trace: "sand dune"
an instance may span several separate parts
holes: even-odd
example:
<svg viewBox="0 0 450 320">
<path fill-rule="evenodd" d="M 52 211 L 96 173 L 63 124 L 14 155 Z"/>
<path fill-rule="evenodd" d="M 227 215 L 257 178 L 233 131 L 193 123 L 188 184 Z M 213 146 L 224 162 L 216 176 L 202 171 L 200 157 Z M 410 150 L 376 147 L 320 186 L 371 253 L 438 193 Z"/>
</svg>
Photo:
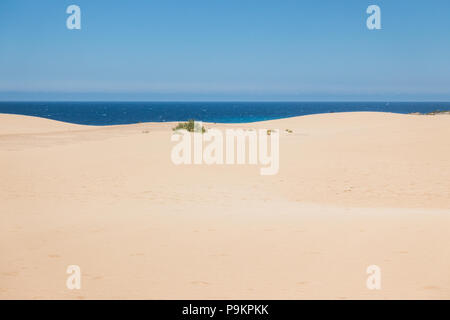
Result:
<svg viewBox="0 0 450 320">
<path fill-rule="evenodd" d="M 207 128 L 253 128 L 280 129 L 280 169 L 276 176 L 260 176 L 259 166 L 175 165 L 170 160 L 172 123 L 149 123 L 123 126 L 97 127 L 75 125 L 38 118 L 0 114 L 0 298 L 53 299 L 135 298 L 140 299 L 315 299 L 395 299 L 399 298 L 450 299 L 450 115 L 432 116 L 361 112 L 314 115 L 247 124 L 206 124 Z M 380 266 L 382 273 L 382 290 L 366 289 L 366 267 L 374 264 Z M 82 269 L 82 290 L 66 289 L 66 267 L 75 264 Z"/>
</svg>

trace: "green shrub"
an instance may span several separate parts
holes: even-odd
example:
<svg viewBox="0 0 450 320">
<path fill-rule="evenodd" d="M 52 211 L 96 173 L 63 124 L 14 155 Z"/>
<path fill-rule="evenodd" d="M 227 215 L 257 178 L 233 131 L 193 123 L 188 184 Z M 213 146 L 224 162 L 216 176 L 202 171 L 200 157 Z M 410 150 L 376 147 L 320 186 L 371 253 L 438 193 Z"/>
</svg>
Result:
<svg viewBox="0 0 450 320">
<path fill-rule="evenodd" d="M 196 128 L 195 120 L 188 120 L 188 122 L 177 123 L 179 124 L 174 128 L 173 127 L 173 131 L 181 130 L 183 129 L 189 131 L 187 132 L 192 132 L 197 131 L 195 132 L 200 132 L 200 128 L 198 123 Z M 201 127 L 201 132 L 205 134 L 206 130 L 204 126 Z"/>
</svg>

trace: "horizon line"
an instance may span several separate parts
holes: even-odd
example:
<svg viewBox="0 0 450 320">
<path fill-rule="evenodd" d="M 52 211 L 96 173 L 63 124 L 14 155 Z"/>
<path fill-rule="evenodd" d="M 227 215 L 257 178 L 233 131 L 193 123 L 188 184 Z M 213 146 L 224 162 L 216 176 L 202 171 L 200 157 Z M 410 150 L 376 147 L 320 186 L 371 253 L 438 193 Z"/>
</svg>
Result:
<svg viewBox="0 0 450 320">
<path fill-rule="evenodd" d="M 328 102 L 351 103 L 400 103 L 404 102 L 413 103 L 450 103 L 450 100 L 378 100 L 105 100 L 101 99 L 97 100 L 80 100 L 76 99 L 60 100 L 38 100 L 40 99 L 32 100 L 22 100 L 18 99 L 10 100 L 4 100 L 0 99 L 0 103 L 10 102 L 40 102 L 44 103 L 53 102 L 57 103 L 60 102 L 97 102 L 120 103 L 130 102 L 139 103 L 153 103 L 157 102 L 180 103 L 190 102 L 193 103 L 240 103 L 244 102 L 253 103 L 321 103 Z"/>
</svg>

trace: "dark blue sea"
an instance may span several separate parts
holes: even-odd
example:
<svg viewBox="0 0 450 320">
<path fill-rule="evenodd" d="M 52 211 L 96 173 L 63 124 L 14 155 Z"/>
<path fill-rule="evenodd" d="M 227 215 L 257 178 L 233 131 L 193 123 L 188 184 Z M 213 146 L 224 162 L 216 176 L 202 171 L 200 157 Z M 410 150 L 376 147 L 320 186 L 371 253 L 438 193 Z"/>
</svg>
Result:
<svg viewBox="0 0 450 320">
<path fill-rule="evenodd" d="M 450 102 L 0 102 L 0 113 L 5 113 L 35 116 L 77 124 L 94 125 L 113 125 L 146 122 L 184 121 L 191 119 L 207 122 L 226 123 L 238 123 L 259 121 L 322 113 L 360 111 L 371 111 L 401 113 L 405 114 L 416 112 L 426 113 L 438 110 L 450 110 Z"/>
</svg>

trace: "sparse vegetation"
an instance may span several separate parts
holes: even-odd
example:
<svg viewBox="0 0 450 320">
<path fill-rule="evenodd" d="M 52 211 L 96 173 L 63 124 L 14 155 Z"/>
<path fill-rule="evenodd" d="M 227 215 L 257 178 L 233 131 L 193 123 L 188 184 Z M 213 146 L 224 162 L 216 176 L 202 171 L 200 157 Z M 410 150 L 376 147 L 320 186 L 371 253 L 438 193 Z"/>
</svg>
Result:
<svg viewBox="0 0 450 320">
<path fill-rule="evenodd" d="M 206 131 L 205 127 L 203 126 L 200 128 L 198 123 L 195 122 L 195 120 L 188 120 L 188 122 L 184 122 L 178 123 L 178 124 L 174 129 L 173 127 L 173 131 L 182 130 L 186 130 L 189 132 L 200 132 L 205 133 Z"/>
<path fill-rule="evenodd" d="M 267 131 L 267 135 L 271 135 L 271 134 L 273 130 L 269 129 Z"/>
<path fill-rule="evenodd" d="M 446 114 L 450 114 L 450 111 L 449 110 L 445 111 L 447 110 L 442 111 L 441 110 L 437 110 L 430 112 L 426 113 L 414 112 L 409 114 L 416 115 L 429 115 Z"/>
<path fill-rule="evenodd" d="M 450 114 L 450 111 L 446 111 L 437 110 L 433 111 L 425 114 L 429 115 L 444 114 Z"/>
<path fill-rule="evenodd" d="M 288 133 L 292 133 L 294 132 L 290 129 L 286 129 L 284 130 Z"/>
</svg>

